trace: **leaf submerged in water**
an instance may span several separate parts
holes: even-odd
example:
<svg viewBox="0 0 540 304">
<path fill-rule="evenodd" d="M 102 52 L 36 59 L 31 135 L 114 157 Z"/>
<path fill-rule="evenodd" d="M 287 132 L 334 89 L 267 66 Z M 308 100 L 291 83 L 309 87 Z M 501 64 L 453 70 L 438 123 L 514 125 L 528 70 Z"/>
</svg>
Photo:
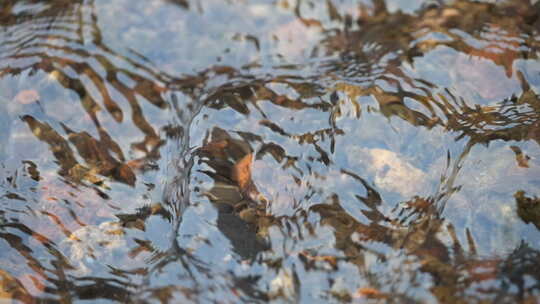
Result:
<svg viewBox="0 0 540 304">
<path fill-rule="evenodd" d="M 540 199 L 536 197 L 527 197 L 524 191 L 517 191 L 514 195 L 516 201 L 517 207 L 517 212 L 519 217 L 526 223 L 533 223 L 540 230 Z"/>
<path fill-rule="evenodd" d="M 516 160 L 518 164 L 519 167 L 525 168 L 529 168 L 528 162 L 530 158 L 528 155 L 524 154 L 520 148 L 516 146 L 510 146 L 510 147 L 515 154 Z"/>
</svg>

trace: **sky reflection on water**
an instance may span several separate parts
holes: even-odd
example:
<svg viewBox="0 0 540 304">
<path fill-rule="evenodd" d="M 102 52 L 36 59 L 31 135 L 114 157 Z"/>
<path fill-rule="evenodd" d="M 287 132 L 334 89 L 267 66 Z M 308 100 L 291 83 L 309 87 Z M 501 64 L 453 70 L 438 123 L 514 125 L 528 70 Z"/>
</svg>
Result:
<svg viewBox="0 0 540 304">
<path fill-rule="evenodd" d="M 89 300 L 129 302 L 365 302 L 534 302 L 540 295 L 540 149 L 540 67 L 539 60 L 540 4 L 525 0 L 491 2 L 487 1 L 216 1 L 40 1 L 8 0 L 0 13 L 0 297 L 29 303 Z"/>
</svg>

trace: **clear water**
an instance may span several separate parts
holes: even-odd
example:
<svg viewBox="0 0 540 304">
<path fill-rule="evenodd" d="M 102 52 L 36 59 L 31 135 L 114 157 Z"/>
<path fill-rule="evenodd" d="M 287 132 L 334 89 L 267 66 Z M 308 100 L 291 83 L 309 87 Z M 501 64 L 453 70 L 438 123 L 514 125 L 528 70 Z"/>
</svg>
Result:
<svg viewBox="0 0 540 304">
<path fill-rule="evenodd" d="M 47 1 L 3 0 L 0 17 L 0 300 L 28 303 L 55 302 L 288 303 L 391 302 L 404 303 L 509 302 L 536 303 L 540 295 L 540 60 L 540 2 L 525 0 L 502 1 L 306 0 L 245 1 L 191 0 L 97 0 Z"/>
</svg>

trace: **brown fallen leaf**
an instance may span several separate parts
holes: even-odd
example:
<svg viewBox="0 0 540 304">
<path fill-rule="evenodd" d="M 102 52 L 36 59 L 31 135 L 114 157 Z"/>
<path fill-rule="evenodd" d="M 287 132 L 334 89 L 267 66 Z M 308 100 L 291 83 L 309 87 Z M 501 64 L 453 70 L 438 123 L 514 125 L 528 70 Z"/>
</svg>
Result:
<svg viewBox="0 0 540 304">
<path fill-rule="evenodd" d="M 230 143 L 226 140 L 218 140 L 220 141 L 211 142 L 201 147 L 201 151 L 204 152 L 208 153 L 214 157 L 220 157 L 225 158 L 226 154 L 224 150 L 229 144 Z"/>
<path fill-rule="evenodd" d="M 131 186 L 134 186 L 136 181 L 136 176 L 132 170 L 128 165 L 124 164 L 119 164 L 117 168 L 114 176 L 117 180 L 125 183 Z"/>
<path fill-rule="evenodd" d="M 516 33 L 507 33 L 507 36 L 503 38 L 505 38 L 505 43 L 512 47 L 505 48 L 501 48 L 498 44 L 498 42 L 491 42 L 486 46 L 480 49 L 474 49 L 474 48 L 469 51 L 469 55 L 487 59 L 500 66 L 504 68 L 506 73 L 506 77 L 511 77 L 513 72 L 512 63 L 521 56 L 518 51 L 515 50 L 519 48 L 519 43 L 513 40 L 511 40 L 519 35 Z M 498 30 L 496 26 L 493 26 L 494 30 Z"/>
<path fill-rule="evenodd" d="M 140 240 L 136 239 L 134 240 L 138 245 L 138 246 L 134 248 L 133 248 L 129 251 L 128 255 L 131 259 L 135 259 L 138 255 L 144 252 L 153 253 L 155 250 L 152 245 L 151 241 L 145 240 Z"/>
<path fill-rule="evenodd" d="M 142 158 L 138 159 L 134 159 L 127 162 L 126 165 L 134 171 L 138 171 L 143 169 L 146 163 L 146 159 Z"/>
<path fill-rule="evenodd" d="M 530 158 L 528 155 L 524 154 L 520 148 L 516 146 L 510 146 L 510 147 L 515 154 L 517 163 L 519 167 L 528 168 L 529 168 L 528 162 Z"/>
<path fill-rule="evenodd" d="M 520 218 L 527 224 L 531 223 L 535 225 L 540 230 L 540 199 L 537 197 L 530 197 L 526 196 L 525 192 L 521 190 L 515 193 L 514 196 L 517 206 L 517 213 Z"/>
<path fill-rule="evenodd" d="M 420 197 L 415 197 L 415 198 L 411 200 L 406 203 L 407 208 L 410 208 L 417 212 L 424 212 L 428 210 L 429 210 L 429 208 L 433 206 L 433 202 L 431 200 Z"/>
<path fill-rule="evenodd" d="M 71 168 L 68 171 L 69 176 L 75 180 L 79 181 L 84 180 L 88 181 L 90 183 L 97 185 L 102 185 L 104 180 L 100 178 L 97 176 L 99 173 L 97 169 L 93 168 L 89 169 L 84 166 L 80 164 L 76 164 Z"/>
<path fill-rule="evenodd" d="M 265 206 L 268 202 L 264 195 L 261 194 L 252 180 L 252 165 L 253 153 L 248 153 L 243 157 L 233 166 L 231 176 L 232 180 L 237 184 L 244 198 L 248 198 L 255 202 L 259 203 Z"/>
<path fill-rule="evenodd" d="M 15 299 L 13 300 L 18 300 L 24 303 L 32 303 L 32 297 L 21 283 L 21 282 L 14 277 L 9 273 L 0 269 L 0 297 L 1 301 L 5 301 Z"/>
<path fill-rule="evenodd" d="M 337 266 L 338 262 L 336 257 L 334 256 L 327 255 L 315 256 L 308 253 L 310 252 L 305 251 L 301 251 L 299 254 L 306 258 L 307 260 L 317 262 L 319 261 L 328 263 L 332 268 L 337 269 Z"/>
<path fill-rule="evenodd" d="M 359 288 L 356 292 L 355 297 L 360 298 L 358 297 L 372 298 L 374 299 L 379 298 L 377 299 L 387 298 L 387 295 L 386 295 L 382 293 L 378 290 L 370 287 L 361 287 L 363 288 Z"/>
<path fill-rule="evenodd" d="M 232 170 L 232 179 L 237 183 L 239 187 L 243 192 L 248 190 L 252 183 L 251 176 L 251 167 L 252 163 L 253 153 L 250 153 L 246 155 L 235 164 Z"/>
</svg>

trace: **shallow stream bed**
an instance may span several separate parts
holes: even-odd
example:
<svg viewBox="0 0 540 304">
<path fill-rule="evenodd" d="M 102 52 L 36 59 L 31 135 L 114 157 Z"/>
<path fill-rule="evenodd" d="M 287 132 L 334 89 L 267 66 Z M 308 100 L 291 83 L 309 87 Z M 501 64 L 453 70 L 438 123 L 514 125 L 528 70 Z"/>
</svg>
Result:
<svg viewBox="0 0 540 304">
<path fill-rule="evenodd" d="M 0 9 L 0 302 L 29 303 L 114 302 L 141 303 L 538 303 L 540 294 L 540 0 L 473 1 L 469 0 L 112 0 L 3 0 Z"/>
</svg>

